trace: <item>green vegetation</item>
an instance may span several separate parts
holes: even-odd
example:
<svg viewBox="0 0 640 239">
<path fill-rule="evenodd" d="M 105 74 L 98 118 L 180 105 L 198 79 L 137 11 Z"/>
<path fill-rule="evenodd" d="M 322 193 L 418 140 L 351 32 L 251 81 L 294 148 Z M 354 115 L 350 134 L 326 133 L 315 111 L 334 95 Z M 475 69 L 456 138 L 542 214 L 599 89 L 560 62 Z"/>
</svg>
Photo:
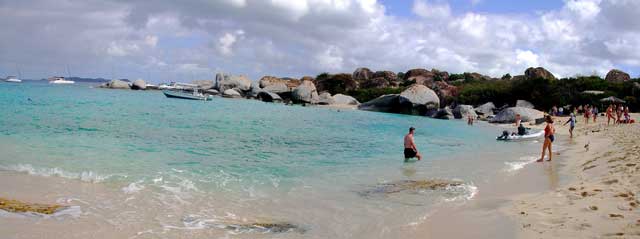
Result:
<svg viewBox="0 0 640 239">
<path fill-rule="evenodd" d="M 505 104 L 512 104 L 519 99 L 530 101 L 539 109 L 545 110 L 550 108 L 555 105 L 558 106 L 588 104 L 601 106 L 599 99 L 610 96 L 614 96 L 626 100 L 631 108 L 635 110 L 640 109 L 637 98 L 640 97 L 640 89 L 634 89 L 633 83 L 638 82 L 638 78 L 631 81 L 622 83 L 608 82 L 597 76 L 566 78 L 558 80 L 534 79 L 506 80 L 473 80 L 465 79 L 463 82 L 455 84 L 462 88 L 457 100 L 458 103 L 476 105 L 492 101 L 498 106 Z M 602 91 L 605 93 L 600 95 L 586 94 L 583 92 L 588 90 Z"/>
</svg>

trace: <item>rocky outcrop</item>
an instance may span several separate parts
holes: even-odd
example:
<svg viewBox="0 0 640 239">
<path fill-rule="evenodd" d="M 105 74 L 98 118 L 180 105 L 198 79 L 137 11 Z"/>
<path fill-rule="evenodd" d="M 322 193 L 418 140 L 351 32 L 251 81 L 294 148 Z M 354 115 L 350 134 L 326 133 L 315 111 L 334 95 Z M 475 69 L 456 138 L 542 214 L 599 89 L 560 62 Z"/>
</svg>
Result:
<svg viewBox="0 0 640 239">
<path fill-rule="evenodd" d="M 485 116 L 487 116 L 494 115 L 494 111 L 496 108 L 496 106 L 492 103 L 494 102 L 489 102 L 475 108 L 475 112 L 478 114 Z"/>
<path fill-rule="evenodd" d="M 534 68 L 532 67 L 528 68 L 525 72 L 525 77 L 528 79 L 538 79 L 555 80 L 556 78 L 552 73 L 545 69 L 541 67 Z"/>
<path fill-rule="evenodd" d="M 479 73 L 475 72 L 469 73 L 470 72 L 466 72 L 464 73 L 465 79 L 468 79 L 476 81 L 488 81 L 493 79 L 489 76 L 483 75 Z"/>
<path fill-rule="evenodd" d="M 101 88 L 118 89 L 130 89 L 130 87 L 129 83 L 121 80 L 111 80 L 111 81 L 104 84 L 100 86 Z"/>
<path fill-rule="evenodd" d="M 401 93 L 399 99 L 399 103 L 410 109 L 411 114 L 424 115 L 427 111 L 439 108 L 440 100 L 435 92 L 424 85 L 414 84 L 405 90 Z"/>
<path fill-rule="evenodd" d="M 301 84 L 292 91 L 291 98 L 293 102 L 298 103 L 315 103 L 317 102 L 319 97 L 318 94 L 317 89 L 313 82 L 310 80 L 303 80 Z"/>
<path fill-rule="evenodd" d="M 358 106 L 358 109 L 368 111 L 384 112 L 395 113 L 400 113 L 400 100 L 399 102 L 400 94 L 389 94 L 387 95 L 383 95 L 377 98 L 367 102 L 363 103 Z"/>
<path fill-rule="evenodd" d="M 456 86 L 451 85 L 444 81 L 436 81 L 431 84 L 432 85 L 427 85 L 429 88 L 434 90 L 438 96 L 440 100 L 440 105 L 448 105 L 452 99 L 458 96 L 460 91 L 458 87 Z"/>
<path fill-rule="evenodd" d="M 282 98 L 277 94 L 265 91 L 262 91 L 257 94 L 256 98 L 262 101 L 267 102 L 282 102 Z"/>
<path fill-rule="evenodd" d="M 245 76 L 233 76 L 222 74 L 216 74 L 216 80 L 214 85 L 220 92 L 224 92 L 229 89 L 235 89 L 241 91 L 247 91 L 251 90 L 251 81 Z"/>
<path fill-rule="evenodd" d="M 366 68 L 357 68 L 353 73 L 351 78 L 357 82 L 364 82 L 372 78 L 373 78 L 373 73 L 370 69 Z"/>
<path fill-rule="evenodd" d="M 408 71 L 404 74 L 404 79 L 402 79 L 406 82 L 411 82 L 415 81 L 416 84 L 424 85 L 428 85 L 432 83 L 433 82 L 436 75 L 432 72 L 425 69 L 417 68 L 419 69 L 412 69 Z"/>
<path fill-rule="evenodd" d="M 629 81 L 631 80 L 631 78 L 629 74 L 617 69 L 612 69 L 612 70 L 608 72 L 605 78 L 606 81 L 611 82 L 617 82 L 617 83 Z"/>
<path fill-rule="evenodd" d="M 451 109 L 447 106 L 447 107 L 440 109 L 436 111 L 432 111 L 434 112 L 430 117 L 438 119 L 450 120 L 455 118 L 453 113 Z"/>
<path fill-rule="evenodd" d="M 270 92 L 279 94 L 281 93 L 290 92 L 294 87 L 290 88 L 287 84 L 287 80 L 282 79 L 270 76 L 265 76 L 260 79 L 259 83 L 259 87 L 264 90 Z M 297 83 L 296 88 L 298 84 Z"/>
<path fill-rule="evenodd" d="M 333 96 L 330 93 L 326 92 L 321 92 L 323 93 L 319 94 L 319 98 L 317 104 L 322 105 L 327 105 L 334 104 L 335 101 Z"/>
<path fill-rule="evenodd" d="M 372 188 L 368 190 L 363 191 L 358 194 L 365 197 L 369 197 L 377 195 L 386 195 L 404 192 L 416 192 L 426 190 L 440 190 L 463 185 L 464 182 L 447 180 L 435 179 L 429 180 L 407 180 L 387 183 L 379 184 Z"/>
<path fill-rule="evenodd" d="M 493 117 L 490 121 L 492 123 L 514 123 L 518 113 L 521 117 L 522 122 L 529 122 L 544 117 L 544 113 L 540 111 L 534 109 L 521 107 L 511 107 L 503 110 Z"/>
<path fill-rule="evenodd" d="M 359 83 L 353 79 L 351 74 L 337 74 L 333 75 L 321 75 L 316 78 L 313 82 L 316 86 L 319 92 L 325 91 L 329 92 L 333 94 L 341 92 L 345 92 L 354 90 L 358 89 Z"/>
<path fill-rule="evenodd" d="M 477 118 L 477 115 L 472 105 L 457 105 L 453 110 L 453 114 L 455 118 L 460 119 L 466 119 L 470 117 L 474 119 Z"/>
<path fill-rule="evenodd" d="M 141 79 L 138 79 L 134 81 L 133 82 L 131 85 L 131 89 L 134 90 L 145 90 L 147 87 L 147 85 L 145 81 Z"/>
<path fill-rule="evenodd" d="M 390 71 L 378 71 L 372 74 L 374 75 L 370 78 L 365 80 L 359 81 L 359 88 L 363 89 L 378 88 L 396 88 L 400 86 L 400 83 L 396 74 Z"/>
<path fill-rule="evenodd" d="M 215 82 L 212 80 L 195 80 L 191 82 L 193 83 L 192 84 L 196 85 L 202 90 L 207 90 L 212 89 L 214 88 Z"/>
<path fill-rule="evenodd" d="M 233 89 L 228 89 L 223 92 L 223 97 L 230 98 L 241 98 L 242 96 L 239 92 Z"/>
<path fill-rule="evenodd" d="M 218 95 L 219 93 L 220 92 L 214 89 L 207 89 L 209 90 L 204 90 L 203 93 L 205 94 L 214 95 Z"/>
<path fill-rule="evenodd" d="M 525 100 L 517 100 L 516 105 L 514 106 L 519 107 L 534 109 L 536 107 L 533 104 Z"/>
<path fill-rule="evenodd" d="M 351 96 L 341 94 L 337 94 L 333 96 L 334 103 L 332 104 L 341 105 L 358 105 L 360 104 L 358 100 Z"/>
<path fill-rule="evenodd" d="M 4 198 L 0 198 L 0 210 L 16 213 L 37 213 L 51 215 L 59 210 L 65 207 L 61 205 L 51 204 L 42 204 L 28 203 L 15 200 L 6 199 Z"/>
</svg>

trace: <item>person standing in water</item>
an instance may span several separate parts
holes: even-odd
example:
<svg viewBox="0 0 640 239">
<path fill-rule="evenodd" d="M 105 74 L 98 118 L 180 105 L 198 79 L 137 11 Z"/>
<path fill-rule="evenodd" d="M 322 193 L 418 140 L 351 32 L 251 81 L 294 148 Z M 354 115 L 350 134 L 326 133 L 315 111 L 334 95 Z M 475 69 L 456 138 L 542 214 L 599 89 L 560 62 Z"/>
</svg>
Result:
<svg viewBox="0 0 640 239">
<path fill-rule="evenodd" d="M 414 135 L 415 129 L 414 127 L 410 127 L 409 132 L 404 138 L 404 151 L 405 161 L 406 161 L 411 158 L 417 158 L 419 162 L 420 161 L 422 157 L 418 152 L 417 148 L 414 141 Z"/>
<path fill-rule="evenodd" d="M 545 120 L 547 124 L 544 130 L 545 134 L 545 139 L 543 145 L 541 158 L 536 161 L 537 162 L 543 162 L 544 156 L 547 149 L 549 152 L 547 161 L 551 161 L 552 159 L 552 144 L 555 138 L 554 136 L 555 132 L 555 129 L 553 125 L 554 121 L 550 115 L 545 116 Z"/>
<path fill-rule="evenodd" d="M 567 124 L 568 123 L 570 123 L 569 134 L 570 132 L 570 138 L 573 138 L 573 131 L 575 127 L 576 122 L 576 118 L 574 114 L 572 113 L 571 112 L 570 117 L 563 125 L 563 126 Z"/>
</svg>

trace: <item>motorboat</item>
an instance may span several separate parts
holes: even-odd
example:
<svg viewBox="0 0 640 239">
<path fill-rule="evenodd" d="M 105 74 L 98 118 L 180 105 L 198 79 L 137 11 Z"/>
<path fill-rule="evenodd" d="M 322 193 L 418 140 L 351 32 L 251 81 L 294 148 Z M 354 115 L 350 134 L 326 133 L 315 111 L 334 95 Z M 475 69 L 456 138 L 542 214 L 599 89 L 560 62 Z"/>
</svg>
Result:
<svg viewBox="0 0 640 239">
<path fill-rule="evenodd" d="M 185 99 L 194 100 L 202 100 L 207 101 L 212 99 L 212 96 L 208 94 L 204 94 L 200 91 L 199 86 L 194 84 L 180 83 L 173 83 L 172 81 L 171 87 L 174 87 L 171 89 L 163 89 L 163 93 L 166 97 L 171 98 Z"/>
<path fill-rule="evenodd" d="M 49 77 L 48 80 L 50 84 L 74 84 L 75 82 L 76 81 L 67 80 L 63 77 Z"/>
<path fill-rule="evenodd" d="M 8 76 L 5 80 L 6 82 L 15 83 L 20 83 L 23 81 L 19 79 L 15 76 Z"/>
<path fill-rule="evenodd" d="M 527 131 L 524 135 L 520 135 L 516 133 L 509 133 L 509 131 L 504 131 L 503 134 L 497 137 L 496 140 L 503 141 L 519 141 L 534 140 L 539 138 L 543 136 L 545 132 L 541 130 L 536 132 L 532 132 L 529 128 Z"/>
<path fill-rule="evenodd" d="M 195 90 L 192 92 L 187 91 L 169 90 L 163 90 L 163 94 L 168 98 L 188 99 L 189 100 L 203 100 L 205 101 L 212 100 L 212 96 L 208 94 L 203 94 L 198 91 L 199 90 Z"/>
</svg>

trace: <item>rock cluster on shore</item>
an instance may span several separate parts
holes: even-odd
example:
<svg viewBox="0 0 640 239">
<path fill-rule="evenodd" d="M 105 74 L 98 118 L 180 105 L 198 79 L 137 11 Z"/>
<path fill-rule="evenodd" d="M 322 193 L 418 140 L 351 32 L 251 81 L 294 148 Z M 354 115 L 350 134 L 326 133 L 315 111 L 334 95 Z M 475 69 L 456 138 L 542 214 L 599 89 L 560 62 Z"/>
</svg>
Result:
<svg viewBox="0 0 640 239">
<path fill-rule="evenodd" d="M 541 67 L 532 67 L 525 70 L 523 75 L 517 75 L 512 77 L 508 74 L 498 79 L 473 72 L 460 74 L 453 74 L 435 69 L 430 70 L 418 68 L 398 73 L 383 70 L 377 71 L 362 67 L 357 69 L 352 73 L 343 73 L 335 74 L 323 73 L 315 77 L 306 76 L 299 79 L 271 76 L 264 76 L 257 81 L 253 81 L 245 76 L 237 76 L 220 73 L 216 74 L 214 80 L 198 80 L 192 82 L 207 94 L 218 95 L 229 98 L 247 98 L 260 100 L 266 102 L 339 106 L 344 106 L 369 111 L 418 115 L 441 119 L 465 119 L 470 118 L 487 120 L 494 123 L 510 123 L 515 121 L 515 115 L 520 114 L 525 122 L 534 120 L 542 116 L 542 112 L 535 110 L 537 106 L 525 100 L 505 104 L 504 99 L 494 99 L 504 105 L 498 108 L 493 102 L 475 105 L 458 105 L 459 96 L 467 81 L 474 82 L 526 82 L 522 80 L 540 80 L 553 81 L 558 80 L 552 73 Z M 147 84 L 142 80 L 137 80 L 131 83 L 119 80 L 113 80 L 100 87 L 114 89 L 132 89 L 141 90 L 158 88 Z M 607 74 L 606 81 L 613 82 L 625 82 L 630 80 L 629 74 L 614 69 Z M 640 84 L 635 83 L 633 91 L 640 91 Z M 365 99 L 362 104 L 358 99 Z M 354 94 L 357 99 L 349 95 Z"/>
</svg>

